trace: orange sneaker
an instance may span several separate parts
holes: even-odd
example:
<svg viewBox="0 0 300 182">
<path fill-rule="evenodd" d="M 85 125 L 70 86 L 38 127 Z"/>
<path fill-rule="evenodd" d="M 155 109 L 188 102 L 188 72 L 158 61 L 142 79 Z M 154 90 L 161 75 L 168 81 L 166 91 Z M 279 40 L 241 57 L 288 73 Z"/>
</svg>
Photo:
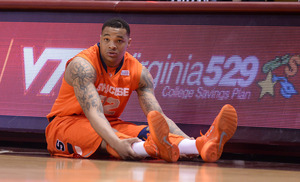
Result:
<svg viewBox="0 0 300 182">
<path fill-rule="evenodd" d="M 147 139 L 144 144 L 144 147 L 147 153 L 153 158 L 159 158 L 159 153 L 158 149 L 151 136 L 149 132 L 147 135 Z"/>
<path fill-rule="evenodd" d="M 149 126 L 150 132 L 150 136 L 152 136 L 148 138 L 144 144 L 146 151 L 149 155 L 153 157 L 157 156 L 159 158 L 163 159 L 168 162 L 175 162 L 178 160 L 179 156 L 179 149 L 177 145 L 171 143 L 169 139 L 169 127 L 164 117 L 157 111 L 152 111 L 148 113 L 147 118 Z"/>
<path fill-rule="evenodd" d="M 205 162 L 213 162 L 217 161 L 220 157 L 223 151 L 223 147 L 226 142 L 233 136 L 236 130 L 237 126 L 237 115 L 236 111 L 233 106 L 227 104 L 223 106 L 223 107 L 211 126 L 204 136 L 200 131 L 201 136 L 196 139 L 196 146 L 198 151 L 202 158 Z"/>
</svg>

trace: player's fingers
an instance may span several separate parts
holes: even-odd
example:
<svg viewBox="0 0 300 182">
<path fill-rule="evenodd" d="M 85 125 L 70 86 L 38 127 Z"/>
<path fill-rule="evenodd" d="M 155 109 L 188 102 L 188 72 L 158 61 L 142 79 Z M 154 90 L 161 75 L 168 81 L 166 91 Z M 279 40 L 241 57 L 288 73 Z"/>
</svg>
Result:
<svg viewBox="0 0 300 182">
<path fill-rule="evenodd" d="M 132 145 L 132 144 L 137 142 L 141 142 L 142 140 L 138 138 L 130 138 L 128 139 L 127 139 L 130 144 Z"/>
<path fill-rule="evenodd" d="M 126 157 L 125 155 L 123 159 L 128 160 L 139 160 L 143 159 L 143 157 L 134 152 L 131 147 L 129 147 L 127 152 Z"/>
<path fill-rule="evenodd" d="M 139 155 L 134 152 L 129 156 L 129 160 L 140 160 L 144 158 L 145 157 L 143 157 Z"/>
<path fill-rule="evenodd" d="M 129 158 L 132 160 L 139 160 L 143 159 L 143 157 L 134 152 L 134 151 L 131 146 L 133 145 L 131 144 L 138 142 L 139 142 L 143 141 L 138 138 L 129 138 L 128 140 L 127 138 L 127 142 L 129 143 L 130 148 L 129 153 L 130 151 L 129 155 L 130 153 Z"/>
</svg>

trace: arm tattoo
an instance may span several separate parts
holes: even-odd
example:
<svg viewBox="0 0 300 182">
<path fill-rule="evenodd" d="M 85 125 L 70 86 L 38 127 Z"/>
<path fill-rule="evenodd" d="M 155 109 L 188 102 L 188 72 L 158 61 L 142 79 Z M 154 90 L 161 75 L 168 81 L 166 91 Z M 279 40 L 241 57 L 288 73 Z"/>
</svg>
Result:
<svg viewBox="0 0 300 182">
<path fill-rule="evenodd" d="M 187 138 L 189 138 L 172 120 L 167 117 L 166 117 L 161 108 L 161 107 L 158 102 L 154 95 L 154 93 L 153 80 L 151 75 L 148 70 L 144 67 L 143 68 L 141 78 L 140 80 L 139 87 L 137 90 L 138 95 L 139 97 L 139 101 L 143 111 L 144 111 L 145 115 L 146 115 L 151 111 L 155 110 L 161 113 L 162 113 L 165 118 L 167 123 L 168 123 L 170 130 L 170 132 L 175 134 L 183 136 Z"/>
<path fill-rule="evenodd" d="M 144 67 L 143 68 L 142 73 L 139 84 L 139 89 L 138 87 L 137 92 L 139 96 L 139 100 L 142 108 L 145 113 L 146 114 L 151 111 L 154 110 L 158 110 L 156 111 L 162 112 L 162 110 L 159 104 L 154 95 L 154 92 L 153 79 L 151 75 L 148 70 Z"/>
<path fill-rule="evenodd" d="M 140 81 L 139 84 L 139 88 L 141 88 L 143 90 L 150 92 L 152 91 L 153 93 L 153 87 L 154 89 L 153 83 L 153 79 L 151 75 L 148 70 L 144 67 L 143 68 Z"/>
<path fill-rule="evenodd" d="M 66 75 L 67 79 L 71 79 L 70 80 L 73 86 L 76 97 L 82 108 L 84 112 L 84 113 L 88 113 L 92 108 L 95 108 L 99 116 L 103 116 L 99 113 L 103 113 L 103 107 L 100 98 L 96 89 L 94 85 L 94 83 L 96 79 L 96 73 L 95 69 L 91 66 L 91 64 L 82 58 L 79 58 L 69 63 Z"/>
</svg>

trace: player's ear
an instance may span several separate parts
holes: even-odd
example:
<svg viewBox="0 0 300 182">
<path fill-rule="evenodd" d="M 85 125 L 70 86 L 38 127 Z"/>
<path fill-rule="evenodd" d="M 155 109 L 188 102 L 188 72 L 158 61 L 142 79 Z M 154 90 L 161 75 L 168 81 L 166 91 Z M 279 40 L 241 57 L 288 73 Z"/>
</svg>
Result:
<svg viewBox="0 0 300 182">
<path fill-rule="evenodd" d="M 131 42 L 132 39 L 130 37 L 128 40 L 128 48 L 130 46 Z"/>
</svg>

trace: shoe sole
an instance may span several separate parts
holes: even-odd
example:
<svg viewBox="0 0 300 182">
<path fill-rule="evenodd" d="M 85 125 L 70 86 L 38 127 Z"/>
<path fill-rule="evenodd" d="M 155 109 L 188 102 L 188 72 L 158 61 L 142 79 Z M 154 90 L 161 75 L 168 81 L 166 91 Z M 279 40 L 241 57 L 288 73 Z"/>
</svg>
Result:
<svg viewBox="0 0 300 182">
<path fill-rule="evenodd" d="M 201 151 L 201 155 L 202 159 L 206 162 L 214 162 L 218 160 L 220 158 L 223 151 L 223 148 L 225 144 L 234 134 L 236 130 L 237 126 L 237 115 L 236 111 L 233 106 L 226 104 L 221 110 L 215 121 L 215 125 L 216 133 L 215 132 L 216 137 L 206 142 L 203 147 Z"/>
<path fill-rule="evenodd" d="M 156 111 L 152 111 L 148 113 L 147 118 L 149 126 L 150 134 L 159 151 L 159 156 L 163 159 L 168 162 L 175 162 L 178 160 L 179 156 L 179 149 L 177 145 L 171 143 L 169 139 L 169 127 L 164 118 L 159 112 Z M 162 128 L 166 128 L 167 129 L 162 129 Z"/>
</svg>

